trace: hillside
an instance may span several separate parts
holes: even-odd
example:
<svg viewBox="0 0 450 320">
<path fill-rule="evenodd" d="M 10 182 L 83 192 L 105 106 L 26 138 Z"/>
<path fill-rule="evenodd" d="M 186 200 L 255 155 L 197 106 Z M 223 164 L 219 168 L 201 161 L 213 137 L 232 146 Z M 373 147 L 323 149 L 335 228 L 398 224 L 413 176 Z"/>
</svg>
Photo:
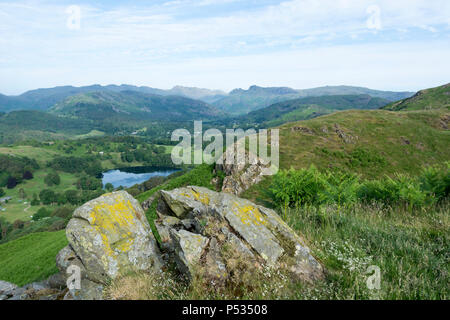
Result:
<svg viewBox="0 0 450 320">
<path fill-rule="evenodd" d="M 0 244 L 0 279 L 5 280 L 20 285 L 45 279 L 58 271 L 55 260 L 56 255 L 63 247 L 67 245 L 66 232 L 62 230 L 57 232 L 46 232 L 31 234 L 4 244 Z"/>
<path fill-rule="evenodd" d="M 301 98 L 282 102 L 251 112 L 244 116 L 237 118 L 237 122 L 255 126 L 258 125 L 265 127 L 273 127 L 291 121 L 305 120 L 332 113 L 338 111 L 352 109 L 377 109 L 389 103 L 389 101 L 381 98 L 374 98 L 368 95 L 338 95 L 336 96 L 325 96 Z"/>
<path fill-rule="evenodd" d="M 39 110 L 44 111 L 50 108 L 54 105 L 63 101 L 68 97 L 84 93 L 95 92 L 115 92 L 134 91 L 146 94 L 153 94 L 166 96 L 173 95 L 183 96 L 188 98 L 201 100 L 205 102 L 212 102 L 226 96 L 226 93 L 218 90 L 200 89 L 200 88 L 176 86 L 169 90 L 158 89 L 145 86 L 136 86 L 123 84 L 121 85 L 110 85 L 102 86 L 98 84 L 94 85 L 78 87 L 70 86 L 59 86 L 51 88 L 46 88 L 31 90 L 17 96 L 8 96 L 0 94 L 0 111 L 8 112 L 16 110 Z"/>
<path fill-rule="evenodd" d="M 0 143 L 12 143 L 16 141 L 32 138 L 38 140 L 44 140 L 67 137 L 73 135 L 85 134 L 96 128 L 91 122 L 87 120 L 66 118 L 40 111 L 26 110 L 28 111 L 15 111 L 4 114 L 0 114 Z"/>
<path fill-rule="evenodd" d="M 212 106 L 200 101 L 178 96 L 166 96 L 146 94 L 133 91 L 113 92 L 101 91 L 77 95 L 69 97 L 62 102 L 55 105 L 49 111 L 50 113 L 86 119 L 97 120 L 103 120 L 107 118 L 136 119 L 141 119 L 179 121 L 207 119 L 225 115 L 224 113 Z"/>
<path fill-rule="evenodd" d="M 361 111 L 352 110 L 337 113 L 306 121 L 286 124 L 280 127 L 280 164 L 282 168 L 288 168 L 292 166 L 296 168 L 306 167 L 312 164 L 324 168 L 339 168 L 372 177 L 399 172 L 415 174 L 419 172 L 422 166 L 431 165 L 444 162 L 450 160 L 450 131 L 441 125 L 444 118 L 449 123 L 448 113 L 437 111 L 401 113 L 396 113 L 380 110 Z"/>
<path fill-rule="evenodd" d="M 409 92 L 400 92 L 382 91 L 359 87 L 343 86 L 329 86 L 309 89 L 297 90 L 285 87 L 276 87 L 266 88 L 255 86 L 251 86 L 248 90 L 238 89 L 234 90 L 226 97 L 213 103 L 214 105 L 227 112 L 235 115 L 244 114 L 267 107 L 273 104 L 281 102 L 300 98 L 316 96 L 343 95 L 369 95 L 372 97 L 384 99 L 390 101 L 394 101 L 412 96 L 415 93 Z"/>
<path fill-rule="evenodd" d="M 400 111 L 422 110 L 446 108 L 450 110 L 450 83 L 445 85 L 434 88 L 422 90 L 417 93 L 412 97 L 399 101 L 395 102 L 384 107 L 385 110 Z"/>
<path fill-rule="evenodd" d="M 358 95 L 363 94 L 392 101 L 396 101 L 402 99 L 413 96 L 414 92 L 401 92 L 385 91 L 369 89 L 369 88 L 350 86 L 325 86 L 316 88 L 299 90 L 302 95 L 309 96 L 339 95 Z"/>
</svg>

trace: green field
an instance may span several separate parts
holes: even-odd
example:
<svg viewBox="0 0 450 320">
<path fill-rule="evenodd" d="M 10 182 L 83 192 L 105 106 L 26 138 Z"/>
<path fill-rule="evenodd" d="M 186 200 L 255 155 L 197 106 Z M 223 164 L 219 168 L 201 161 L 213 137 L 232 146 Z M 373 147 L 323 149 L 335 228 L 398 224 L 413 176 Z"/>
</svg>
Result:
<svg viewBox="0 0 450 320">
<path fill-rule="evenodd" d="M 47 174 L 53 170 L 46 168 L 45 169 L 41 169 L 35 172 L 33 180 L 25 180 L 13 189 L 4 189 L 7 196 L 11 196 L 12 198 L 7 204 L 0 204 L 6 211 L 0 211 L 0 217 L 4 217 L 7 221 L 12 222 L 18 219 L 25 221 L 30 220 L 34 213 L 35 213 L 42 207 L 54 209 L 58 206 L 55 205 L 47 206 L 30 206 L 30 201 L 32 200 L 33 194 L 39 195 L 40 191 L 44 189 L 49 189 L 58 192 L 70 189 L 77 189 L 74 185 L 78 178 L 73 174 L 62 172 L 57 173 L 60 175 L 61 181 L 60 185 L 50 187 L 45 184 L 44 179 Z M 20 199 L 19 192 L 20 189 L 24 189 L 26 195 L 26 199 Z"/>
<path fill-rule="evenodd" d="M 57 254 L 67 243 L 66 235 L 64 230 L 56 232 L 44 232 L 31 234 L 4 244 L 0 244 L 0 280 L 8 281 L 17 285 L 21 286 L 34 281 L 44 280 L 51 275 L 57 273 L 55 258 Z"/>
</svg>

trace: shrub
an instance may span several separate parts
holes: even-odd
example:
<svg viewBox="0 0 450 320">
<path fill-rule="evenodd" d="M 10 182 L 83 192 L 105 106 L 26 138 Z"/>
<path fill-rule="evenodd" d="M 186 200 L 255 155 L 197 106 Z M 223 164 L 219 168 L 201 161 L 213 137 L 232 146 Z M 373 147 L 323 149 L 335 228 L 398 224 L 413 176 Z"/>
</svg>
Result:
<svg viewBox="0 0 450 320">
<path fill-rule="evenodd" d="M 285 207 L 294 205 L 311 204 L 319 204 L 325 202 L 326 198 L 322 191 L 325 190 L 327 184 L 326 180 L 316 167 L 312 165 L 309 169 L 294 170 L 294 169 L 280 171 L 273 179 L 272 185 L 270 189 L 273 199 L 277 204 Z"/>
<path fill-rule="evenodd" d="M 48 186 L 59 185 L 61 181 L 60 176 L 55 172 L 50 172 L 44 179 L 44 181 Z"/>
<path fill-rule="evenodd" d="M 41 208 L 33 215 L 32 219 L 33 221 L 37 221 L 42 219 L 46 217 L 50 217 L 51 213 L 50 211 L 45 208 Z"/>
<path fill-rule="evenodd" d="M 1 197 L 5 195 L 5 191 L 1 188 L 0 189 L 0 197 Z"/>
<path fill-rule="evenodd" d="M 73 213 L 73 210 L 69 208 L 65 207 L 61 207 L 54 210 L 51 214 L 52 217 L 59 217 L 65 219 L 67 219 L 71 217 Z"/>
<path fill-rule="evenodd" d="M 7 185 L 6 185 L 8 189 L 12 189 L 15 188 L 18 183 L 17 179 L 14 177 L 9 177 L 7 181 Z"/>
<path fill-rule="evenodd" d="M 45 189 L 40 192 L 39 197 L 43 204 L 48 205 L 49 205 L 57 201 L 57 199 L 56 194 L 51 190 Z"/>
</svg>

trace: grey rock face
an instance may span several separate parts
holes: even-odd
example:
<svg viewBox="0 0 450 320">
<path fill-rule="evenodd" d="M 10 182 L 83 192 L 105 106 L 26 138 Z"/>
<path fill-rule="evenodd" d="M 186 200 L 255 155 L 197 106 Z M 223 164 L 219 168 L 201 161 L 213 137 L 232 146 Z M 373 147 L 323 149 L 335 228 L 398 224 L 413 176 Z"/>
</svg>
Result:
<svg viewBox="0 0 450 320">
<path fill-rule="evenodd" d="M 216 164 L 216 170 L 225 172 L 225 177 L 222 184 L 222 191 L 236 195 L 238 195 L 249 188 L 253 185 L 256 184 L 262 180 L 264 171 L 271 167 L 263 159 L 249 152 L 243 153 L 233 152 L 233 148 L 229 147 L 221 157 L 218 164 Z"/>
<path fill-rule="evenodd" d="M 66 229 L 69 245 L 61 250 L 56 258 L 56 263 L 63 277 L 66 281 L 68 276 L 67 271 L 69 266 L 78 266 L 81 273 L 81 289 L 72 289 L 65 295 L 65 299 L 95 300 L 102 299 L 104 284 L 124 272 L 130 270 L 159 271 L 162 265 L 160 252 L 143 210 L 139 203 L 125 191 L 106 194 L 83 205 L 76 210 Z"/>
<path fill-rule="evenodd" d="M 17 288 L 17 285 L 4 281 L 0 280 L 0 295 L 1 295 L 6 292 L 13 290 Z"/>
<path fill-rule="evenodd" d="M 164 203 L 163 207 L 168 207 L 173 211 L 164 214 L 172 214 L 171 218 L 158 212 L 160 216 L 159 223 L 166 238 L 170 235 L 170 240 L 180 270 L 190 278 L 196 267 L 204 268 L 205 274 L 217 283 L 228 277 L 227 264 L 230 253 L 234 256 L 238 256 L 245 261 L 257 265 L 265 264 L 274 267 L 286 266 L 293 274 L 306 281 L 313 281 L 323 277 L 323 269 L 319 262 L 313 257 L 305 243 L 274 211 L 255 204 L 249 201 L 227 193 L 220 193 L 199 187 L 188 187 L 167 191 L 162 191 L 159 201 Z M 183 217 L 182 224 L 178 218 L 172 220 L 176 217 Z"/>
<path fill-rule="evenodd" d="M 120 191 L 104 195 L 85 204 L 76 210 L 66 229 L 67 237 L 71 248 L 86 270 L 87 276 L 90 280 L 101 283 L 114 278 L 126 268 L 133 268 L 139 270 L 158 270 L 161 266 L 159 251 L 144 212 L 138 202 L 125 191 Z"/>
</svg>

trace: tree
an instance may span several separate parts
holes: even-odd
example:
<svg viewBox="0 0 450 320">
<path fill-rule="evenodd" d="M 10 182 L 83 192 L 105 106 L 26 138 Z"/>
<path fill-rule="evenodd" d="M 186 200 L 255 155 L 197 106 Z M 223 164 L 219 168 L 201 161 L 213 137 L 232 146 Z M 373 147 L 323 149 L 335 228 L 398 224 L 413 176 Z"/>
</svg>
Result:
<svg viewBox="0 0 450 320">
<path fill-rule="evenodd" d="M 64 207 L 58 208 L 52 212 L 51 216 L 53 217 L 57 217 L 65 219 L 67 219 L 71 217 L 73 212 L 74 211 L 69 208 Z"/>
<path fill-rule="evenodd" d="M 112 192 L 114 190 L 114 186 L 110 183 L 108 183 L 105 185 L 105 189 L 109 192 Z"/>
<path fill-rule="evenodd" d="M 23 174 L 23 179 L 25 180 L 29 180 L 33 179 L 33 175 L 31 171 L 25 171 Z"/>
<path fill-rule="evenodd" d="M 17 179 L 14 177 L 10 176 L 7 181 L 7 187 L 8 189 L 12 189 L 16 187 L 17 183 Z"/>
<path fill-rule="evenodd" d="M 31 202 L 31 206 L 35 206 L 40 205 L 40 203 L 39 199 L 38 199 L 36 194 L 34 192 L 33 197 L 33 198 Z"/>
<path fill-rule="evenodd" d="M 68 190 L 65 192 L 65 196 L 67 200 L 70 204 L 74 205 L 78 204 L 79 200 L 78 191 L 76 190 Z"/>
<path fill-rule="evenodd" d="M 19 191 L 19 196 L 21 199 L 25 199 L 27 195 L 26 194 L 25 190 L 22 188 L 20 188 Z"/>
<path fill-rule="evenodd" d="M 43 204 L 48 205 L 49 205 L 57 201 L 56 195 L 55 194 L 52 190 L 46 189 L 45 189 L 40 192 L 39 197 Z"/>
<path fill-rule="evenodd" d="M 60 176 L 55 172 L 51 172 L 45 177 L 44 181 L 48 186 L 59 185 L 61 181 Z"/>
<path fill-rule="evenodd" d="M 51 214 L 52 213 L 45 208 L 41 208 L 32 216 L 32 220 L 35 221 L 37 221 L 46 217 L 49 217 Z"/>
</svg>

